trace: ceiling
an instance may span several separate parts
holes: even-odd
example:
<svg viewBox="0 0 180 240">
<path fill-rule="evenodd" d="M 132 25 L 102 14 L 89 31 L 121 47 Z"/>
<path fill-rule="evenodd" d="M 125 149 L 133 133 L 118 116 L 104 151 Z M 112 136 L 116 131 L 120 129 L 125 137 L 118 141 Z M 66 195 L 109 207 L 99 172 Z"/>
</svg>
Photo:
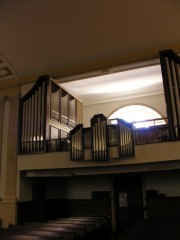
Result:
<svg viewBox="0 0 180 240">
<path fill-rule="evenodd" d="M 83 103 L 84 106 L 93 104 L 109 102 L 131 98 L 135 98 L 144 96 L 157 95 L 163 93 L 163 89 L 161 69 L 159 64 L 156 65 L 140 68 L 117 72 L 99 76 L 86 78 L 85 80 L 78 80 L 70 82 L 62 83 L 60 85 L 69 92 L 80 99 Z"/>
<path fill-rule="evenodd" d="M 158 65 L 156 67 L 159 50 L 171 48 L 176 52 L 180 54 L 180 30 L 179 26 L 180 18 L 180 0 L 112 0 L 113 1 L 105 0 L 87 1 L 79 0 L 60 0 L 0 0 L 0 95 L 6 94 L 9 89 L 21 84 L 33 83 L 37 77 L 41 75 L 48 74 L 60 83 L 68 82 L 72 80 L 79 80 L 85 77 L 88 82 L 82 81 L 72 83 L 64 86 L 70 90 L 87 104 L 115 99 L 135 96 L 139 94 L 150 94 L 162 91 L 162 86 L 160 73 Z M 118 73 L 118 67 L 128 64 L 145 61 L 146 60 L 156 60 L 155 68 L 152 63 L 150 68 L 144 68 L 139 72 L 137 66 L 127 73 L 124 68 L 119 68 L 122 73 Z M 134 85 L 138 87 L 141 82 L 143 87 L 128 89 Z M 99 76 L 99 78 L 90 78 L 94 75 Z M 117 86 L 114 92 L 113 87 Z M 123 93 L 122 89 L 127 89 Z M 144 77 L 148 74 L 148 78 Z"/>
</svg>

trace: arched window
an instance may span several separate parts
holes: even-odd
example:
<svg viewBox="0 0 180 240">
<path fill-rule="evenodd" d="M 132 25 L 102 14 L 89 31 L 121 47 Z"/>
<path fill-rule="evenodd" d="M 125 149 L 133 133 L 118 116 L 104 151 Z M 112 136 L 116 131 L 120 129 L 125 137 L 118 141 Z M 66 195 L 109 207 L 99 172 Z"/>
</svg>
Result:
<svg viewBox="0 0 180 240">
<path fill-rule="evenodd" d="M 123 107 L 114 112 L 109 118 L 110 119 L 112 123 L 116 123 L 116 120 L 112 120 L 117 118 L 122 119 L 128 122 L 132 122 L 133 124 L 136 128 L 153 126 L 155 125 L 159 125 L 166 124 L 165 120 L 163 119 L 162 118 L 162 117 L 158 112 L 151 108 L 143 105 L 128 105 L 130 106 Z M 147 121 L 147 120 L 151 120 L 152 121 Z"/>
</svg>

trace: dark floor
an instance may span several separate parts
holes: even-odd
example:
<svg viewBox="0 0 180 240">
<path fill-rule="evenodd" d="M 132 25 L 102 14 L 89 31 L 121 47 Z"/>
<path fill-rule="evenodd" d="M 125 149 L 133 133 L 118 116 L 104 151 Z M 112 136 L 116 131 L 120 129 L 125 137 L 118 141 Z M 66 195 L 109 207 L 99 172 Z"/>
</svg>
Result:
<svg viewBox="0 0 180 240">
<path fill-rule="evenodd" d="M 113 234 L 109 240 L 124 240 L 125 239 L 125 235 L 123 234 Z"/>
</svg>

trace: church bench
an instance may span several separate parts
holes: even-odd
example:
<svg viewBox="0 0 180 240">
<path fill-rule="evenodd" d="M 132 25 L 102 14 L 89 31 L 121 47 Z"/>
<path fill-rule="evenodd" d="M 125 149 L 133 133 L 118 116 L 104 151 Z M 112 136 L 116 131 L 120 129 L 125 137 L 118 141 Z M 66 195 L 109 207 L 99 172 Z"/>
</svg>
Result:
<svg viewBox="0 0 180 240">
<path fill-rule="evenodd" d="M 63 234 L 56 232 L 48 231 L 34 230 L 28 229 L 24 229 L 22 226 L 21 228 L 13 229 L 3 229 L 0 233 L 0 237 L 2 233 L 2 235 L 5 235 L 9 234 L 16 235 L 22 235 L 35 236 L 50 237 L 55 240 L 63 240 L 67 239 L 68 240 L 73 240 L 73 238 L 65 238 L 67 237 Z"/>
<path fill-rule="evenodd" d="M 88 220 L 96 220 L 100 221 L 102 225 L 107 225 L 108 223 L 108 217 L 102 217 L 88 216 L 87 217 L 85 216 L 81 217 L 83 216 L 81 216 L 72 217 L 75 219 Z M 72 218 L 71 216 L 70 218 Z"/>
<path fill-rule="evenodd" d="M 86 223 L 85 221 L 85 223 L 81 221 L 82 222 L 77 222 L 69 220 L 51 220 L 47 222 L 54 225 L 55 225 L 71 227 L 74 226 L 78 231 L 79 227 L 80 229 L 83 228 L 86 235 L 91 235 L 95 232 L 95 228 L 94 224 L 90 223 Z"/>
<path fill-rule="evenodd" d="M 101 219 L 85 218 L 87 217 L 82 218 L 82 217 L 75 218 L 77 217 L 69 217 L 65 218 L 58 218 L 57 221 L 69 221 L 74 223 L 79 222 L 89 223 L 94 225 L 94 227 L 98 229 L 98 228 L 102 227 L 103 223 Z"/>
<path fill-rule="evenodd" d="M 111 232 L 111 225 L 109 219 L 110 221 L 110 218 L 106 216 L 74 216 L 76 217 L 72 216 L 74 217 L 69 217 L 73 219 L 78 219 L 86 221 L 92 220 L 98 222 L 98 224 L 100 224 L 101 233 L 101 237 L 110 236 Z"/>
<path fill-rule="evenodd" d="M 89 218 L 83 217 L 85 218 L 78 217 L 80 218 L 72 217 L 69 217 L 65 218 L 59 218 L 56 220 L 52 220 L 48 222 L 55 223 L 60 223 L 65 224 L 63 223 L 71 224 L 75 224 L 79 225 L 84 226 L 86 230 L 93 238 L 94 239 L 103 239 L 103 238 L 106 234 L 106 229 L 104 224 L 102 220 L 103 219 L 96 218 L 98 219 Z"/>
<path fill-rule="evenodd" d="M 94 232 L 95 228 L 95 223 L 91 221 L 88 222 L 79 220 L 64 219 L 62 220 L 55 220 L 53 221 L 52 219 L 51 223 L 60 224 L 68 224 L 72 225 L 71 224 L 82 226 L 85 228 L 86 232 L 90 232 L 90 233 Z"/>
<path fill-rule="evenodd" d="M 25 234 L 24 235 L 22 234 L 18 234 L 17 232 L 17 234 L 10 232 L 0 232 L 0 239 L 5 240 L 57 240 L 61 239 L 57 237 L 58 238 L 47 236 L 33 236 Z"/>
<path fill-rule="evenodd" d="M 43 230 L 56 231 L 60 231 L 60 232 L 64 231 L 73 233 L 76 239 L 78 238 L 80 239 L 85 238 L 86 234 L 86 230 L 85 230 L 84 226 L 78 224 L 62 223 L 44 222 L 43 223 L 37 222 L 25 222 L 23 225 L 24 227 L 29 228 L 39 229 Z"/>
</svg>

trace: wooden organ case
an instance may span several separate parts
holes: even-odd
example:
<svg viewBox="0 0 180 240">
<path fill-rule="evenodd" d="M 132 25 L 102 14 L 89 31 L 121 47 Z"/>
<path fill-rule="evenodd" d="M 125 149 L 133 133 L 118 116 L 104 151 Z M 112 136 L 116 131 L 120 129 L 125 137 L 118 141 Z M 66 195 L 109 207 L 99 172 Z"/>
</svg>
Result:
<svg viewBox="0 0 180 240">
<path fill-rule="evenodd" d="M 117 119 L 117 124 L 107 123 L 106 117 L 102 114 L 98 114 L 93 117 L 89 128 L 83 128 L 82 121 L 82 102 L 80 101 L 58 85 L 53 79 L 46 75 L 38 78 L 35 84 L 29 92 L 20 99 L 19 110 L 19 147 L 18 152 L 24 154 L 28 153 L 41 152 L 70 151 L 70 158 L 74 161 L 90 160 L 97 161 L 108 161 L 114 158 L 123 158 L 135 156 L 134 139 L 132 124 L 127 123 L 121 119 Z M 171 50 L 160 51 L 160 59 L 164 88 L 165 97 L 167 108 L 168 130 L 167 141 L 180 140 L 180 57 Z"/>
<path fill-rule="evenodd" d="M 174 53 L 170 48 L 169 50 L 161 51 L 160 54 L 160 60 L 162 73 L 164 90 L 165 97 L 167 109 L 167 115 L 169 127 L 169 141 L 176 140 L 180 140 L 180 57 Z"/>
<path fill-rule="evenodd" d="M 82 122 L 82 103 L 76 98 L 70 94 L 58 85 L 51 77 L 46 75 L 38 78 L 35 84 L 29 92 L 25 96 L 21 97 L 20 101 L 19 116 L 19 147 L 18 152 L 21 153 L 47 152 L 60 151 L 65 151 L 69 150 L 69 132 L 78 124 Z"/>
<path fill-rule="evenodd" d="M 90 155 L 89 160 L 96 161 L 108 161 L 112 159 L 119 158 L 134 157 L 135 155 L 134 140 L 134 136 L 132 126 L 132 124 L 126 122 L 121 119 L 114 119 L 115 124 L 112 123 L 108 124 L 107 119 L 103 114 L 95 114 L 91 120 L 91 127 L 87 128 L 83 128 L 83 124 L 78 124 L 74 129 L 70 131 L 70 142 L 71 160 L 76 161 L 81 161 L 87 159 L 87 150 L 90 150 Z"/>
</svg>

